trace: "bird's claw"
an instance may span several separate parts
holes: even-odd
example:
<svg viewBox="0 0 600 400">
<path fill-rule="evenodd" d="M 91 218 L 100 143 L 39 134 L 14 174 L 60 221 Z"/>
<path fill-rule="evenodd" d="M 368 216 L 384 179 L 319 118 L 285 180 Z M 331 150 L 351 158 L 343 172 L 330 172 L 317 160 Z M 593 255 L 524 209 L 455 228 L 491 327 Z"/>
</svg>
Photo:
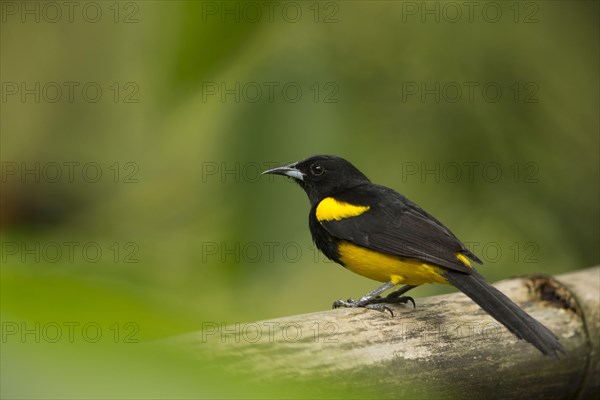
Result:
<svg viewBox="0 0 600 400">
<path fill-rule="evenodd" d="M 340 308 L 365 308 L 375 310 L 380 312 L 384 312 L 388 311 L 393 318 L 394 315 L 393 311 L 382 302 L 378 303 L 367 303 L 359 301 L 355 301 L 354 299 L 348 299 L 347 301 L 339 300 L 335 300 L 332 306 L 333 309 Z"/>
<path fill-rule="evenodd" d="M 384 304 L 406 304 L 410 301 L 413 305 L 413 308 L 416 308 L 416 304 L 413 298 L 409 296 L 402 296 L 393 292 L 385 297 L 377 296 L 370 299 L 364 298 L 357 301 L 351 298 L 345 301 L 340 299 L 335 301 L 332 305 L 332 309 L 341 308 L 366 308 L 382 312 L 388 311 L 394 317 L 393 311 Z"/>
<path fill-rule="evenodd" d="M 372 299 L 369 303 L 372 304 L 386 303 L 391 304 L 406 304 L 410 301 L 413 305 L 413 308 L 416 308 L 416 304 L 414 299 L 410 296 L 400 296 L 394 293 L 392 293 L 385 297 L 378 296 Z"/>
<path fill-rule="evenodd" d="M 353 299 L 351 298 L 345 301 L 340 299 L 339 299 L 333 302 L 332 307 L 332 309 L 341 308 L 347 308 L 360 307 L 360 305 Z"/>
<path fill-rule="evenodd" d="M 375 303 L 371 304 L 368 304 L 362 307 L 382 312 L 389 312 L 391 317 L 394 317 L 394 314 L 392 310 L 384 304 L 382 303 Z"/>
</svg>

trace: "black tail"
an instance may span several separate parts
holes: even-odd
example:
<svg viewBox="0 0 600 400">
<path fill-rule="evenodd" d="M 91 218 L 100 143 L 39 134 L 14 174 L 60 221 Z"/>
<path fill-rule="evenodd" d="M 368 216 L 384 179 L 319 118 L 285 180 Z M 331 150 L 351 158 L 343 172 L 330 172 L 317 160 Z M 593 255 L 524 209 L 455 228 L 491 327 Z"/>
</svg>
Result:
<svg viewBox="0 0 600 400">
<path fill-rule="evenodd" d="M 556 336 L 547 328 L 529 315 L 502 293 L 486 281 L 477 271 L 473 270 L 471 274 L 452 271 L 447 271 L 444 275 L 449 282 L 464 293 L 494 318 L 505 326 L 520 339 L 526 340 L 546 355 L 558 360 L 558 351 L 567 354 Z"/>
</svg>

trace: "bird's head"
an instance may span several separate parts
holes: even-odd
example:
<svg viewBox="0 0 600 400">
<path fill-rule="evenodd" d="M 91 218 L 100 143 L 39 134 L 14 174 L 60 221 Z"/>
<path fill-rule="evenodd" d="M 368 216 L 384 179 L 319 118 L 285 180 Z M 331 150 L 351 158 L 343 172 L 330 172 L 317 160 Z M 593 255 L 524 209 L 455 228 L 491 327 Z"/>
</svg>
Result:
<svg viewBox="0 0 600 400">
<path fill-rule="evenodd" d="M 329 155 L 316 155 L 303 160 L 264 171 L 263 174 L 276 174 L 290 177 L 304 189 L 308 196 L 311 204 L 315 204 L 324 198 L 359 185 L 370 182 L 368 178 L 348 161 L 340 157 Z"/>
</svg>

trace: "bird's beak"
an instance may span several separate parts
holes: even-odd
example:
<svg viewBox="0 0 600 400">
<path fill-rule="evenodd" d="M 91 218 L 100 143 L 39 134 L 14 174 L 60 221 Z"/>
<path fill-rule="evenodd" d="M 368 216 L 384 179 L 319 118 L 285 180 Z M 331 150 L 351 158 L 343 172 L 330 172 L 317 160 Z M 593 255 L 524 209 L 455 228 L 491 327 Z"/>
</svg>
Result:
<svg viewBox="0 0 600 400">
<path fill-rule="evenodd" d="M 297 163 L 293 163 L 288 165 L 280 167 L 272 168 L 261 173 L 264 174 L 274 174 L 288 176 L 297 180 L 302 181 L 304 180 L 304 174 L 299 170 L 294 167 L 298 164 Z"/>
</svg>

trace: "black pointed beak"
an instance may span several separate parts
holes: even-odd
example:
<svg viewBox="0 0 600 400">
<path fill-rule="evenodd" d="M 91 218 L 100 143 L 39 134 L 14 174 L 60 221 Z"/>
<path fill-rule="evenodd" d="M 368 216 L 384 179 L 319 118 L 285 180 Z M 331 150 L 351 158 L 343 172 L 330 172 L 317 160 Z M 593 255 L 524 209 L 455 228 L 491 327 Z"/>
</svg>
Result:
<svg viewBox="0 0 600 400">
<path fill-rule="evenodd" d="M 304 180 L 304 174 L 299 170 L 295 167 L 298 163 L 293 163 L 288 165 L 280 167 L 272 168 L 261 173 L 264 174 L 274 174 L 279 175 L 288 176 L 297 180 L 302 181 Z"/>
</svg>

